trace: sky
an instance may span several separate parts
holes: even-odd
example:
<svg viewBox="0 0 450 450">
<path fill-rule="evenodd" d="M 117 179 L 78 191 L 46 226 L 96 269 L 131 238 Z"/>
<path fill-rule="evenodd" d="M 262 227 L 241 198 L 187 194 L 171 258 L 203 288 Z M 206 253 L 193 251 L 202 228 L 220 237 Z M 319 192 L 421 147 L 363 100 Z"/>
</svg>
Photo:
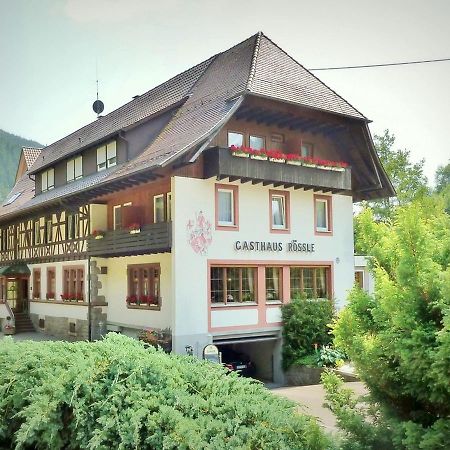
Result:
<svg viewBox="0 0 450 450">
<path fill-rule="evenodd" d="M 450 1 L 446 0 L 332 0 L 311 1 L 299 0 L 256 1 L 166 0 L 0 0 L 0 129 L 31 139 L 47 145 L 78 129 L 96 118 L 91 106 L 96 97 L 96 78 L 99 78 L 99 97 L 105 104 L 105 114 L 186 69 L 261 31 L 307 68 L 369 64 L 450 57 Z M 388 128 L 396 137 L 396 148 L 409 149 L 413 163 L 425 158 L 425 173 L 432 184 L 436 168 L 447 163 L 450 157 L 450 62 L 368 69 L 313 72 L 323 81 L 374 122 L 370 126 L 372 134 L 381 134 Z"/>
</svg>

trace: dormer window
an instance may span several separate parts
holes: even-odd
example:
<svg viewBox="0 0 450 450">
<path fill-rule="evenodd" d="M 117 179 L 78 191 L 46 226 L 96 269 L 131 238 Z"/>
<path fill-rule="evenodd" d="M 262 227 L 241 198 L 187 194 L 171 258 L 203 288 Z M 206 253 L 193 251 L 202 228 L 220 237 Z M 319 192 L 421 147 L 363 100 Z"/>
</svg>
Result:
<svg viewBox="0 0 450 450">
<path fill-rule="evenodd" d="M 47 170 L 41 173 L 41 191 L 44 192 L 46 191 L 54 188 L 54 168 L 51 168 Z"/>
<path fill-rule="evenodd" d="M 117 157 L 116 140 L 98 148 L 97 149 L 97 171 L 101 171 L 114 166 L 117 164 Z"/>
<path fill-rule="evenodd" d="M 67 162 L 67 182 L 71 182 L 82 178 L 82 157 L 81 155 L 68 161 Z"/>
</svg>

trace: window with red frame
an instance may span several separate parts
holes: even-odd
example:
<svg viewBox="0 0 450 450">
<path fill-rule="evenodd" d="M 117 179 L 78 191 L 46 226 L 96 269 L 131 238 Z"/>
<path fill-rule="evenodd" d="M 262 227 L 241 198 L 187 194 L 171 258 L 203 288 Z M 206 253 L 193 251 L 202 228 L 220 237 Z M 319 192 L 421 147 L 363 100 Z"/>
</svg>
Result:
<svg viewBox="0 0 450 450">
<path fill-rule="evenodd" d="M 47 288 L 46 299 L 55 299 L 56 279 L 55 267 L 50 267 L 48 268 L 47 269 Z"/>
<path fill-rule="evenodd" d="M 160 305 L 160 268 L 159 264 L 151 264 L 147 265 L 129 265 L 127 270 L 128 282 L 128 289 L 127 304 L 135 304 L 151 306 L 152 305 Z"/>
<path fill-rule="evenodd" d="M 84 268 L 71 267 L 67 267 L 63 269 L 63 292 L 62 296 L 63 300 L 74 299 L 80 300 L 84 300 Z"/>
<path fill-rule="evenodd" d="M 33 269 L 33 298 L 38 298 L 38 300 L 41 296 L 41 270 L 39 269 Z"/>
</svg>

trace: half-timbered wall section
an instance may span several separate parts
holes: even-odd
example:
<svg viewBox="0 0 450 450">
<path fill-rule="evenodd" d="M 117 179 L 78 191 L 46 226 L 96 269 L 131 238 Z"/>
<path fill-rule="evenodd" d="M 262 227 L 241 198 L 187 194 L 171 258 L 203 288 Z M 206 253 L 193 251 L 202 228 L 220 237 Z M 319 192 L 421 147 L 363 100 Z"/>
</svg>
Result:
<svg viewBox="0 0 450 450">
<path fill-rule="evenodd" d="M 60 211 L 24 219 L 0 229 L 0 262 L 10 262 L 20 261 L 29 263 L 81 259 L 86 256 L 86 239 L 89 233 L 89 206 L 87 205 L 71 211 Z"/>
</svg>

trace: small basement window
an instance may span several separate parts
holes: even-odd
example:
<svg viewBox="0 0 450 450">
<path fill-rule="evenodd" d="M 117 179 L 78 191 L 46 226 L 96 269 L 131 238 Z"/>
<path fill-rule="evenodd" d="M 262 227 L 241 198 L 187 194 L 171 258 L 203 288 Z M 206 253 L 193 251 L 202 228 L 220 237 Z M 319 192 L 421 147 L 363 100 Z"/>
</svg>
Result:
<svg viewBox="0 0 450 450">
<path fill-rule="evenodd" d="M 73 334 L 72 335 L 76 334 L 76 322 L 71 321 L 70 323 L 69 321 L 69 334 Z"/>
<path fill-rule="evenodd" d="M 39 318 L 38 324 L 39 328 L 40 329 L 44 330 L 45 328 L 45 318 Z"/>
</svg>

